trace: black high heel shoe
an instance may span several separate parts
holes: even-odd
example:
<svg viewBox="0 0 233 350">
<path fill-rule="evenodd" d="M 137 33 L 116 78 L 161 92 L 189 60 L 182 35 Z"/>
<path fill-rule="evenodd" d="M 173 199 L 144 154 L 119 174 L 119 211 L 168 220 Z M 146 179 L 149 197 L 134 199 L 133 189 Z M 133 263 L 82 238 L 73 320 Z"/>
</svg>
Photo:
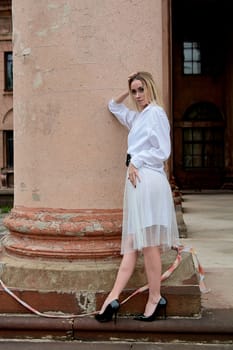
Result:
<svg viewBox="0 0 233 350">
<path fill-rule="evenodd" d="M 163 297 L 161 297 L 154 311 L 150 316 L 146 316 L 143 314 L 138 315 L 134 317 L 134 320 L 142 321 L 146 322 L 150 322 L 154 321 L 157 317 L 159 315 L 160 311 L 163 311 L 163 318 L 166 319 L 166 312 L 167 300 Z"/>
<path fill-rule="evenodd" d="M 114 319 L 115 324 L 116 322 L 117 313 L 120 307 L 120 304 L 118 300 L 116 300 L 118 299 L 114 300 L 109 304 L 108 304 L 103 313 L 99 314 L 101 313 L 95 315 L 95 319 L 100 322 L 108 322 L 112 320 L 113 315 L 115 316 Z"/>
</svg>

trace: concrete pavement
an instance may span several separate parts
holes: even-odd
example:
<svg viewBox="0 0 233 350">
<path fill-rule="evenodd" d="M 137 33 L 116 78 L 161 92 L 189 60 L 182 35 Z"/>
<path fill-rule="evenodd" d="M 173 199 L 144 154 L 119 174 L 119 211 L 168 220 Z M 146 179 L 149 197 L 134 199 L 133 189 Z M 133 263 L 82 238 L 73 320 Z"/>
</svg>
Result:
<svg viewBox="0 0 233 350">
<path fill-rule="evenodd" d="M 183 194 L 183 202 L 184 220 L 186 224 L 188 232 L 188 238 L 180 240 L 186 246 L 192 246 L 196 251 L 199 259 L 205 271 L 205 279 L 207 287 L 211 289 L 210 293 L 202 295 L 202 307 L 205 309 L 233 309 L 233 192 L 219 193 L 208 192 L 200 194 Z"/>
<path fill-rule="evenodd" d="M 0 350 L 15 350 L 17 347 L 17 350 L 41 350 L 43 347 L 43 350 L 109 350 L 173 350 L 232 350 L 232 344 L 205 344 L 201 343 L 197 344 L 183 343 L 141 343 L 121 342 L 113 342 L 115 341 L 98 343 L 96 342 L 87 342 L 71 341 L 73 342 L 39 340 L 17 341 L 8 340 L 0 341 Z"/>
</svg>

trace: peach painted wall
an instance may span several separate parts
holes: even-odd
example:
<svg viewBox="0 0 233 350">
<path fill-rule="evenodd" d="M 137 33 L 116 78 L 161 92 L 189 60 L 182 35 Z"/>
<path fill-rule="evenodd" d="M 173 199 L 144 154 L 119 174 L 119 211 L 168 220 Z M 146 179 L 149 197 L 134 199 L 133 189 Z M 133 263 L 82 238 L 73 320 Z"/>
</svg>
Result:
<svg viewBox="0 0 233 350">
<path fill-rule="evenodd" d="M 129 0 L 39 0 L 14 0 L 13 5 L 14 35 L 14 105 L 15 139 L 15 205 L 22 205 L 30 207 L 73 208 L 121 208 L 126 169 L 124 165 L 126 149 L 127 133 L 110 114 L 107 109 L 108 100 L 126 88 L 128 74 L 136 70 L 147 70 L 152 72 L 157 81 L 159 89 L 163 91 L 163 73 L 166 69 L 163 64 L 163 45 L 162 20 L 162 0 L 147 0 L 143 1 Z"/>
</svg>

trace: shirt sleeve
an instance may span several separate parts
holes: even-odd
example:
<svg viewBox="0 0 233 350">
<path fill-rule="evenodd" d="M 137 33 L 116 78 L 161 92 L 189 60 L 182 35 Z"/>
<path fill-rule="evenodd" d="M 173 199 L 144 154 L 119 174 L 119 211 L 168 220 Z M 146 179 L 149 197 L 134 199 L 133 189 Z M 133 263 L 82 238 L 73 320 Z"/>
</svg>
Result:
<svg viewBox="0 0 233 350">
<path fill-rule="evenodd" d="M 156 117 L 148 137 L 149 145 L 147 149 L 143 149 L 138 153 L 133 156 L 131 160 L 132 164 L 137 168 L 139 168 L 146 164 L 146 165 L 154 167 L 154 166 L 159 165 L 164 162 L 169 158 L 171 150 L 170 131 L 170 127 L 168 119 L 164 111 L 161 110 Z"/>
<path fill-rule="evenodd" d="M 125 126 L 130 130 L 132 126 L 134 118 L 136 117 L 136 112 L 133 111 L 128 109 L 123 103 L 116 103 L 113 99 L 109 102 L 108 107 L 110 111 L 118 120 L 121 124 Z"/>
</svg>

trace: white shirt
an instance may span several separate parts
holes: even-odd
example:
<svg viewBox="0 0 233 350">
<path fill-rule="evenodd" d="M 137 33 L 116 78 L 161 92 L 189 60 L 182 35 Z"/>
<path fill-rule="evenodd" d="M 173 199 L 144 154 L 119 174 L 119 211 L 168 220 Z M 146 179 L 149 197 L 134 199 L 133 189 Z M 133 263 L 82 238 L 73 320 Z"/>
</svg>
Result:
<svg viewBox="0 0 233 350">
<path fill-rule="evenodd" d="M 117 103 L 113 100 L 111 100 L 108 105 L 111 112 L 119 121 L 122 124 L 130 130 L 128 136 L 128 146 L 127 153 L 131 155 L 131 163 L 137 168 L 145 167 L 153 169 L 160 172 L 164 172 L 164 162 L 169 158 L 171 150 L 170 133 L 170 125 L 166 114 L 162 107 L 152 104 L 148 105 L 143 111 L 139 112 L 130 110 L 122 103 Z"/>
</svg>

